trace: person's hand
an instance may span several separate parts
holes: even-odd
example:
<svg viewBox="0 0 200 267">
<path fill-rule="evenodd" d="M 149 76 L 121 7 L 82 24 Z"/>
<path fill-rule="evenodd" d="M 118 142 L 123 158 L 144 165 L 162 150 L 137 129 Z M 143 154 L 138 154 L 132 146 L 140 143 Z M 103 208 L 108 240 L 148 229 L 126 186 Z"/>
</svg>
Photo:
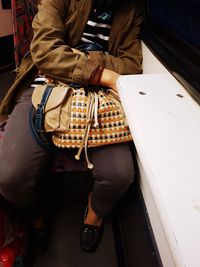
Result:
<svg viewBox="0 0 200 267">
<path fill-rule="evenodd" d="M 116 84 L 118 77 L 119 79 L 120 74 L 117 73 L 113 71 L 106 69 L 104 69 L 101 76 L 99 83 L 100 85 L 105 86 L 111 88 L 116 91 L 117 91 L 117 88 Z"/>
</svg>

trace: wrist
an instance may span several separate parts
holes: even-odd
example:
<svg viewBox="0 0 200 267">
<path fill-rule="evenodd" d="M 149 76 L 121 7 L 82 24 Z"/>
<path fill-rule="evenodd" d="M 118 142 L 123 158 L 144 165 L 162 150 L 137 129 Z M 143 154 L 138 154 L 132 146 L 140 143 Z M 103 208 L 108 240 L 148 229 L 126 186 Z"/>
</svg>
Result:
<svg viewBox="0 0 200 267">
<path fill-rule="evenodd" d="M 90 77 L 89 82 L 90 84 L 97 85 L 97 86 L 101 84 L 100 83 L 101 78 L 104 68 L 103 66 L 98 66 L 92 73 Z"/>
<path fill-rule="evenodd" d="M 116 86 L 116 82 L 120 75 L 117 73 L 113 71 L 106 69 L 104 69 L 101 76 L 99 83 L 101 85 L 112 88 Z"/>
</svg>

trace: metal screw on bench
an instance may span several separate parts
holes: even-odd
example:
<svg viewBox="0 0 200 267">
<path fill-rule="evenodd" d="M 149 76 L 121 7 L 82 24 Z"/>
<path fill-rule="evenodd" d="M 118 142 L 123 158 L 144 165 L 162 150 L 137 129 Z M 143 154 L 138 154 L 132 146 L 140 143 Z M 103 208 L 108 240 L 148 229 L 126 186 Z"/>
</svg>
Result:
<svg viewBox="0 0 200 267">
<path fill-rule="evenodd" d="M 139 94 L 144 95 L 146 95 L 146 92 L 142 91 L 140 91 Z"/>
</svg>

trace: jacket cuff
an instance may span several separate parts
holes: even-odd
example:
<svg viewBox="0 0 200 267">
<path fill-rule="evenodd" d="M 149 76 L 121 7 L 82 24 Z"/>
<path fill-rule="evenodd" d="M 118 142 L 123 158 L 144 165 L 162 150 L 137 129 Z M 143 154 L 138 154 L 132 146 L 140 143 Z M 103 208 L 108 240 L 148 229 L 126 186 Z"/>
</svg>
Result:
<svg viewBox="0 0 200 267">
<path fill-rule="evenodd" d="M 88 85 L 88 83 L 96 70 L 97 69 L 99 68 L 98 62 L 95 60 L 89 58 L 85 55 L 81 57 L 77 65 L 76 66 L 72 75 L 72 81 L 76 83 L 80 83 L 84 85 Z"/>
<path fill-rule="evenodd" d="M 104 61 L 105 56 L 104 52 L 100 51 L 91 51 L 87 52 L 89 55 L 90 59 L 97 63 L 99 66 L 103 66 L 104 67 L 105 65 L 105 61 L 104 63 L 105 59 Z"/>
</svg>

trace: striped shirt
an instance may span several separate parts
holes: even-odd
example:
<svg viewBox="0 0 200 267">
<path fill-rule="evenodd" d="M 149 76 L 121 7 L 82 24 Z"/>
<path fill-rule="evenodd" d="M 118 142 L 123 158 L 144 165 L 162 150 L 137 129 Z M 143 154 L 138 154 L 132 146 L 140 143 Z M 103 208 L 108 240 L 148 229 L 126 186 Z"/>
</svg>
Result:
<svg viewBox="0 0 200 267">
<path fill-rule="evenodd" d="M 112 13 L 110 12 L 105 12 L 101 14 L 97 14 L 96 10 L 95 9 L 91 11 L 88 21 L 86 25 L 81 39 L 81 43 L 79 44 L 89 43 L 87 42 L 95 43 L 99 45 L 103 48 L 103 51 L 107 52 L 108 50 L 108 45 L 110 32 L 112 21 Z"/>
<path fill-rule="evenodd" d="M 47 79 L 43 76 L 38 74 L 35 78 L 32 84 L 31 83 L 31 88 L 34 88 L 38 86 L 39 85 L 43 85 L 47 83 Z"/>
</svg>

